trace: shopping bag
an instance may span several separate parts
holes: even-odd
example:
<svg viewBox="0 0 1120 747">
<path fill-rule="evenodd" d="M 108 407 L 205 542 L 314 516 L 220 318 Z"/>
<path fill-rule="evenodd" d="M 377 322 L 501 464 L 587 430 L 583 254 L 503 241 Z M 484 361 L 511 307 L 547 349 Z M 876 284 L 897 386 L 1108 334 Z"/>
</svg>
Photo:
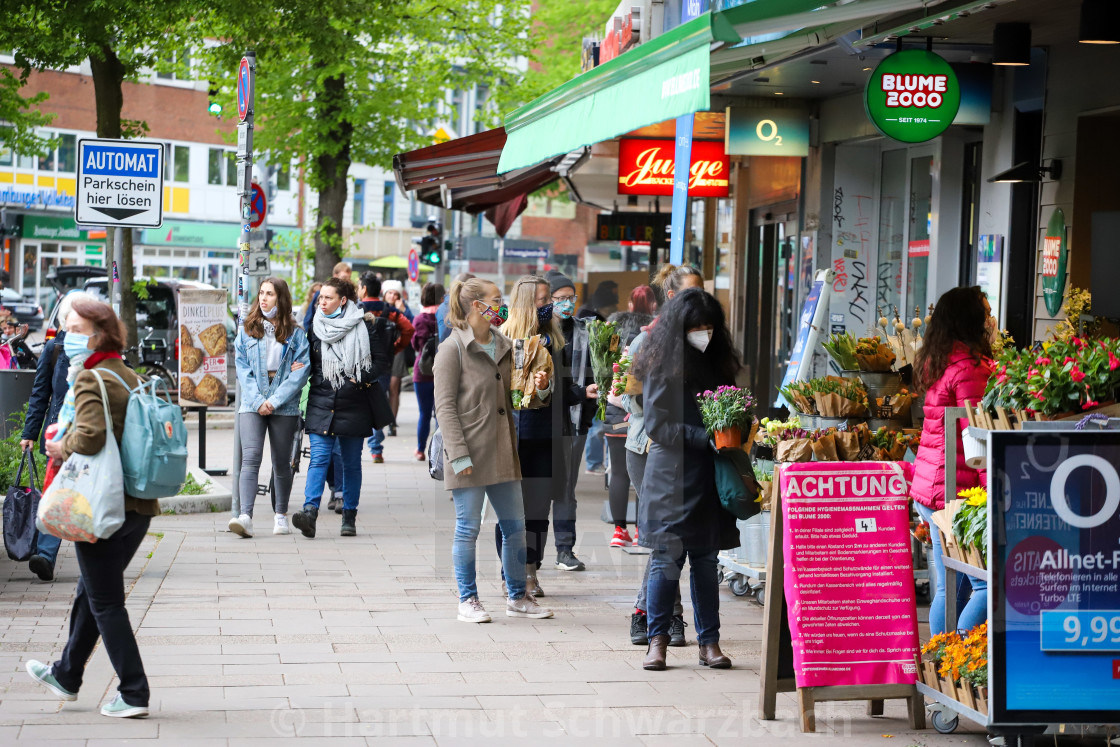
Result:
<svg viewBox="0 0 1120 747">
<path fill-rule="evenodd" d="M 430 441 L 427 448 L 427 452 L 428 470 L 431 477 L 436 480 L 440 481 L 444 481 L 444 457 L 443 436 L 441 431 L 437 428 Z"/>
<path fill-rule="evenodd" d="M 716 486 L 721 505 L 727 511 L 740 520 L 745 520 L 760 512 L 761 508 L 758 500 L 762 487 L 755 477 L 752 463 L 749 454 L 739 449 L 724 449 L 717 452 L 714 456 Z"/>
<path fill-rule="evenodd" d="M 13 485 L 8 488 L 3 508 L 3 530 L 5 550 L 10 559 L 19 562 L 28 560 L 35 551 L 37 543 L 37 532 L 35 524 L 35 517 L 41 493 L 36 486 L 38 480 L 37 470 L 32 449 L 25 449 L 22 455 Z M 28 483 L 25 487 L 22 479 L 25 465 L 30 462 Z"/>
<path fill-rule="evenodd" d="M 106 430 L 105 446 L 95 455 L 71 454 L 61 466 L 50 487 L 39 502 L 37 526 L 39 530 L 60 538 L 77 542 L 93 542 L 111 537 L 124 523 L 124 493 L 123 472 L 118 445 L 115 439 L 103 380 L 95 369 L 101 391 Z"/>
</svg>

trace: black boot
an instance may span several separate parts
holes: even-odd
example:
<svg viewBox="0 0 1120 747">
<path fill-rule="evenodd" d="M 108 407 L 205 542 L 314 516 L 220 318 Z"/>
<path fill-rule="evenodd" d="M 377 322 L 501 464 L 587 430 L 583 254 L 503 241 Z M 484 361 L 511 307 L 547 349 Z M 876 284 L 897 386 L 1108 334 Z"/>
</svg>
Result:
<svg viewBox="0 0 1120 747">
<path fill-rule="evenodd" d="M 316 527 L 318 508 L 307 508 L 292 515 L 292 523 L 306 538 L 314 538 L 316 533 Z"/>
<path fill-rule="evenodd" d="M 669 646 L 678 647 L 686 646 L 687 642 L 685 634 L 685 630 L 686 624 L 682 616 L 674 615 L 671 620 L 670 625 L 670 641 Z"/>
<path fill-rule="evenodd" d="M 630 637 L 633 645 L 648 645 L 647 624 L 647 615 L 634 612 L 631 616 Z"/>
<path fill-rule="evenodd" d="M 356 518 L 356 510 L 348 510 L 344 509 L 342 512 L 342 518 L 340 536 L 356 536 L 356 528 L 355 524 Z"/>
<path fill-rule="evenodd" d="M 54 565 L 45 558 L 37 554 L 33 554 L 30 558 L 28 564 L 29 570 L 37 575 L 43 581 L 52 581 L 54 578 Z"/>
</svg>

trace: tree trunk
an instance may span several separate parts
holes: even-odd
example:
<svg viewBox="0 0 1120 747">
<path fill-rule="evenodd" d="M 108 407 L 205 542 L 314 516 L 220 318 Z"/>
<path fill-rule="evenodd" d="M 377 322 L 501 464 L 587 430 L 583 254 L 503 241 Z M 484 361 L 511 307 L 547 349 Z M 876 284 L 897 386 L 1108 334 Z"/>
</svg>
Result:
<svg viewBox="0 0 1120 747">
<path fill-rule="evenodd" d="M 99 55 L 90 55 L 91 72 L 94 86 L 98 138 L 120 139 L 122 135 L 123 83 L 125 68 L 113 50 L 107 45 L 102 45 Z M 130 348 L 137 344 L 136 299 L 131 286 L 134 278 L 132 229 L 124 228 L 122 245 L 114 245 L 115 260 L 119 269 L 121 300 L 121 317 L 127 328 L 127 344 Z M 107 288 L 112 298 L 112 268 L 107 268 L 109 274 Z M 113 228 L 109 226 L 107 240 L 112 240 Z"/>
<path fill-rule="evenodd" d="M 314 182 L 319 191 L 319 200 L 315 238 L 316 251 L 315 266 L 315 280 L 324 280 L 330 277 L 334 266 L 342 258 L 342 227 L 348 192 L 348 171 L 351 164 L 351 143 L 353 135 L 353 125 L 340 116 L 345 109 L 344 100 L 347 95 L 344 76 L 340 75 L 324 80 L 322 96 L 317 107 L 320 121 L 334 123 L 333 129 L 324 137 L 325 141 L 337 144 L 337 152 L 332 154 L 321 154 L 313 159 Z"/>
</svg>

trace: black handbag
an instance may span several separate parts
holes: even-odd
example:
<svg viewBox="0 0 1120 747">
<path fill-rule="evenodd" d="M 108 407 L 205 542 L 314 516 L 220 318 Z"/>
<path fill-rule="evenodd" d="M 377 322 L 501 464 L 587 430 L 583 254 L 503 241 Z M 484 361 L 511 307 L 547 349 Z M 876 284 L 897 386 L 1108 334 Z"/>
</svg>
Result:
<svg viewBox="0 0 1120 747">
<path fill-rule="evenodd" d="M 35 553 L 38 536 L 36 525 L 36 515 L 41 493 L 37 486 L 38 478 L 33 449 L 26 449 L 23 453 L 13 485 L 8 488 L 3 508 L 3 530 L 5 549 L 8 556 L 13 561 L 22 562 L 27 560 Z M 29 460 L 31 464 L 29 486 L 21 485 L 24 468 Z"/>
</svg>

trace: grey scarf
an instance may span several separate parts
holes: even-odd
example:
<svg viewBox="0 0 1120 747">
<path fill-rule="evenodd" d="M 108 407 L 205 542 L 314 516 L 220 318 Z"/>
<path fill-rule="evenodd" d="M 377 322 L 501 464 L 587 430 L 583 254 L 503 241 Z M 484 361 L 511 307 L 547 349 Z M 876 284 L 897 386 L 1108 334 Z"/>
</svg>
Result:
<svg viewBox="0 0 1120 747">
<path fill-rule="evenodd" d="M 313 318 L 313 331 L 322 343 L 321 359 L 322 373 L 336 391 L 340 389 L 346 379 L 360 380 L 362 371 L 368 371 L 372 366 L 368 331 L 364 323 L 364 312 L 357 303 L 347 302 L 341 315 L 331 319 L 319 312 Z"/>
</svg>

